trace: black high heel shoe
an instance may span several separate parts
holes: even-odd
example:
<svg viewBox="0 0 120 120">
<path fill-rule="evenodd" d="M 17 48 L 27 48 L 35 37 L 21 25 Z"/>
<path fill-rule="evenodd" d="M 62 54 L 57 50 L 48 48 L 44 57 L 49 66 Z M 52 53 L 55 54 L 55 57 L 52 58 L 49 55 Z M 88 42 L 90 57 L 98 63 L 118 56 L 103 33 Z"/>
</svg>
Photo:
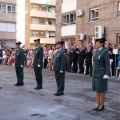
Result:
<svg viewBox="0 0 120 120">
<path fill-rule="evenodd" d="M 96 111 L 99 107 L 95 108 L 92 110 Z"/>
<path fill-rule="evenodd" d="M 104 104 L 102 108 L 98 108 L 97 111 L 97 112 L 102 111 L 103 111 L 105 106 L 104 107 Z"/>
</svg>

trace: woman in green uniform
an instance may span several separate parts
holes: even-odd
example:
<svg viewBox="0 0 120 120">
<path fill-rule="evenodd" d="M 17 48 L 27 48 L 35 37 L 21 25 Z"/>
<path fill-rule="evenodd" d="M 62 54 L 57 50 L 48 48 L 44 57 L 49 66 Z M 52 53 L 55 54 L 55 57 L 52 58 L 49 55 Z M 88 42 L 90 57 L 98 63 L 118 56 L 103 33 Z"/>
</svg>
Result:
<svg viewBox="0 0 120 120">
<path fill-rule="evenodd" d="M 93 58 L 93 62 L 92 77 L 92 88 L 95 92 L 96 91 L 97 104 L 97 108 L 95 108 L 92 110 L 99 111 L 105 110 L 104 109 L 104 103 L 106 95 L 106 91 L 108 90 L 108 80 L 110 73 L 110 62 L 108 52 L 108 50 L 104 49 L 104 46 L 106 39 L 102 38 L 103 39 L 96 39 L 96 49 L 97 49 L 94 53 Z"/>
<path fill-rule="evenodd" d="M 53 68 L 55 75 L 55 77 L 57 85 L 57 92 L 53 95 L 59 96 L 64 95 L 64 90 L 65 82 L 65 78 L 66 64 L 66 52 L 64 48 L 63 49 L 64 41 L 59 41 L 58 43 L 57 41 L 56 48 L 57 46 L 57 51 L 54 58 L 54 64 Z"/>
</svg>

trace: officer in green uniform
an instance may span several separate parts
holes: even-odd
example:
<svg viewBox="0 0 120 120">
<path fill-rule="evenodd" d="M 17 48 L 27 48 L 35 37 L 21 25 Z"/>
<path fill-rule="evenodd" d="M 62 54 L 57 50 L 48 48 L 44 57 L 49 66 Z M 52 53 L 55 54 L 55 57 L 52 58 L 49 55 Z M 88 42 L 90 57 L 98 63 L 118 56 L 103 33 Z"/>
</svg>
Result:
<svg viewBox="0 0 120 120">
<path fill-rule="evenodd" d="M 33 63 L 35 75 L 37 84 L 37 87 L 33 88 L 36 90 L 42 89 L 42 74 L 43 60 L 43 49 L 40 45 L 40 39 L 35 39 L 34 42 L 35 48 L 36 46 L 34 53 L 34 62 Z"/>
<path fill-rule="evenodd" d="M 106 93 L 106 92 L 108 89 L 108 80 L 110 73 L 110 62 L 109 57 L 108 50 L 104 49 L 104 46 L 106 39 L 104 38 L 100 39 L 96 39 L 96 46 L 97 50 L 94 53 L 93 58 L 93 62 L 92 77 L 92 88 L 95 92 L 96 90 L 97 105 L 98 103 L 97 107 L 98 108 L 92 109 L 96 111 L 100 111 L 104 110 L 104 104 Z"/>
<path fill-rule="evenodd" d="M 15 67 L 17 79 L 17 83 L 13 86 L 23 86 L 24 84 L 24 80 L 23 82 L 24 76 L 23 70 L 24 68 L 24 53 L 23 49 L 20 48 L 20 44 L 23 44 L 21 42 L 17 41 L 16 44 L 15 58 Z"/>
<path fill-rule="evenodd" d="M 53 95 L 59 96 L 64 95 L 64 90 L 65 78 L 66 64 L 66 52 L 64 48 L 63 49 L 64 41 L 60 41 L 56 43 L 57 52 L 56 52 L 54 60 L 54 64 L 53 68 L 55 75 L 55 77 L 57 85 L 57 93 L 56 93 Z"/>
</svg>

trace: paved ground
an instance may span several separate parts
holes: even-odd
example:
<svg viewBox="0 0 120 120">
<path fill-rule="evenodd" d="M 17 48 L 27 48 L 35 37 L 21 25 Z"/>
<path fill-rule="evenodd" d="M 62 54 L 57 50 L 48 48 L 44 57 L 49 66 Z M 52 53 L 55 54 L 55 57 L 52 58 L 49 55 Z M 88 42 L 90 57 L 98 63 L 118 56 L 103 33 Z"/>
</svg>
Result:
<svg viewBox="0 0 120 120">
<path fill-rule="evenodd" d="M 95 93 L 91 90 L 91 78 L 87 76 L 77 74 L 69 73 L 66 74 L 66 84 L 65 95 L 60 97 L 57 97 L 53 95 L 56 91 L 56 86 L 53 72 L 46 70 L 43 71 L 44 83 L 44 89 L 39 91 L 35 91 L 33 88 L 37 85 L 36 84 L 34 76 L 33 69 L 29 68 L 25 68 L 25 86 L 21 87 L 16 87 L 12 86 L 16 83 L 16 78 L 15 74 L 14 67 L 4 66 L 0 66 L 0 84 L 3 88 L 0 91 L 0 120 L 120 120 L 120 80 L 115 80 L 111 79 L 109 83 L 109 91 L 107 97 L 106 104 L 106 108 L 104 112 L 99 113 L 92 111 L 92 109 L 96 103 L 95 97 Z"/>
</svg>

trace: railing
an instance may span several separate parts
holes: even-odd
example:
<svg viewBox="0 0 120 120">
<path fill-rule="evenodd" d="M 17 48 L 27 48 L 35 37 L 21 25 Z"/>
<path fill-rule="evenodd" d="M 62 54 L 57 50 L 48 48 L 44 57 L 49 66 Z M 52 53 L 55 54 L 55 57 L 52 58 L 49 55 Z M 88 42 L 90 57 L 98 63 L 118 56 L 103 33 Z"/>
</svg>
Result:
<svg viewBox="0 0 120 120">
<path fill-rule="evenodd" d="M 57 12 L 53 9 L 42 9 L 32 8 L 31 11 L 39 11 L 46 12 L 55 13 Z"/>
<path fill-rule="evenodd" d="M 31 36 L 31 38 L 55 38 L 55 36 L 48 36 L 50 37 L 42 36 Z"/>
</svg>

